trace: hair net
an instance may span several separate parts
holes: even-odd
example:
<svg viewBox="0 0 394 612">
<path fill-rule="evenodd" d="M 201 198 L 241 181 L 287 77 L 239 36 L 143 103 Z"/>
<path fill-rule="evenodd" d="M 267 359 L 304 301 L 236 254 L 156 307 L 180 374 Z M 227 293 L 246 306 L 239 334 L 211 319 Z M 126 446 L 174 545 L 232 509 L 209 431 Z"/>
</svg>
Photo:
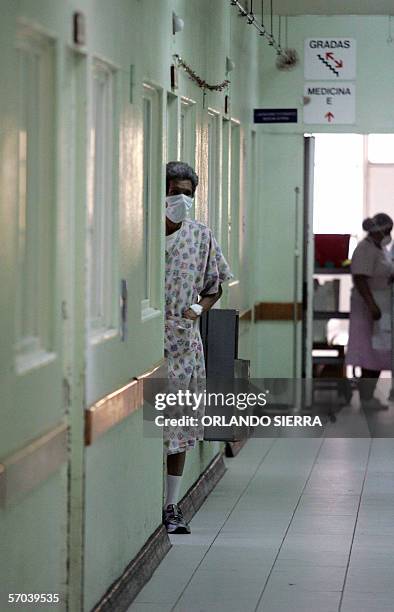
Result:
<svg viewBox="0 0 394 612">
<path fill-rule="evenodd" d="M 390 231 L 393 227 L 393 222 L 392 218 L 388 215 L 384 213 L 377 213 L 374 217 L 370 218 L 369 217 L 364 220 L 362 226 L 364 230 L 368 232 L 383 231 L 389 229 Z"/>
</svg>

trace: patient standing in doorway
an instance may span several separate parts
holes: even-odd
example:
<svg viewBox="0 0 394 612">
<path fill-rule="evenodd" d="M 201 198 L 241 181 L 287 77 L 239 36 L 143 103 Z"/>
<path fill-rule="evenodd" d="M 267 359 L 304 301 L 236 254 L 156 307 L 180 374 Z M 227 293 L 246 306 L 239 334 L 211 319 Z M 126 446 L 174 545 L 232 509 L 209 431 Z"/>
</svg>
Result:
<svg viewBox="0 0 394 612">
<path fill-rule="evenodd" d="M 198 183 L 198 177 L 192 168 L 186 163 L 174 161 L 167 164 L 166 173 L 166 242 L 165 265 L 165 353 L 168 363 L 168 378 L 186 389 L 205 377 L 205 366 L 202 342 L 199 330 L 199 318 L 202 312 L 209 310 L 219 299 L 222 293 L 222 283 L 232 278 L 232 273 L 210 228 L 203 224 L 188 217 Z M 196 442 L 203 439 L 203 430 L 199 427 L 179 427 L 164 427 L 164 439 L 167 458 L 167 489 L 163 515 L 164 523 L 168 533 L 190 533 L 190 527 L 186 522 L 178 505 L 179 495 L 185 460 L 186 452 L 196 446 Z"/>
</svg>

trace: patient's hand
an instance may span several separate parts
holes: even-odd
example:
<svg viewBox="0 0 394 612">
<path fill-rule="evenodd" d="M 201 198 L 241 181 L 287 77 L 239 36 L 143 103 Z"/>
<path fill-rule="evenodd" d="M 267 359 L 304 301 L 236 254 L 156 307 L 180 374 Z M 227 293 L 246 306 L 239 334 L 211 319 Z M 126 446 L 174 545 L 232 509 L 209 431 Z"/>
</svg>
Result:
<svg viewBox="0 0 394 612">
<path fill-rule="evenodd" d="M 200 317 L 190 308 L 186 310 L 185 310 L 183 314 L 183 317 L 187 319 L 194 320 L 195 320 Z"/>
</svg>

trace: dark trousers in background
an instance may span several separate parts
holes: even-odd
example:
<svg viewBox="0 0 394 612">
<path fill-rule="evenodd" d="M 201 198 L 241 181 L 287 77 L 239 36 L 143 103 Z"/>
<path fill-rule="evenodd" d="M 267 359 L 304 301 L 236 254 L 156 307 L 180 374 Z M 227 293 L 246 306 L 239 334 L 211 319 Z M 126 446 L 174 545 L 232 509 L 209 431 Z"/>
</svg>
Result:
<svg viewBox="0 0 394 612">
<path fill-rule="evenodd" d="M 378 380 L 380 375 L 380 371 L 365 369 L 367 368 L 362 368 L 362 375 L 358 383 L 359 392 L 361 401 L 367 401 L 372 399 Z"/>
</svg>

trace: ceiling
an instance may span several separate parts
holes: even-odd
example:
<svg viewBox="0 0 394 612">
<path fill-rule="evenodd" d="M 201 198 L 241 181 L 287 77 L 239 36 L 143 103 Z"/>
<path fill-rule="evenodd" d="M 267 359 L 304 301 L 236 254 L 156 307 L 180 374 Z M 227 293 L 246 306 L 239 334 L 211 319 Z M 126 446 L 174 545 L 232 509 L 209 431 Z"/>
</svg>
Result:
<svg viewBox="0 0 394 612">
<path fill-rule="evenodd" d="M 394 15 L 394 0 L 273 0 L 273 12 L 277 15 L 340 15 L 344 14 L 353 15 Z M 261 14 L 261 0 L 254 0 L 253 5 L 254 14 Z M 264 13 L 268 13 L 270 8 L 270 0 L 264 0 Z M 240 0 L 244 6 L 251 3 L 244 0 Z"/>
</svg>

